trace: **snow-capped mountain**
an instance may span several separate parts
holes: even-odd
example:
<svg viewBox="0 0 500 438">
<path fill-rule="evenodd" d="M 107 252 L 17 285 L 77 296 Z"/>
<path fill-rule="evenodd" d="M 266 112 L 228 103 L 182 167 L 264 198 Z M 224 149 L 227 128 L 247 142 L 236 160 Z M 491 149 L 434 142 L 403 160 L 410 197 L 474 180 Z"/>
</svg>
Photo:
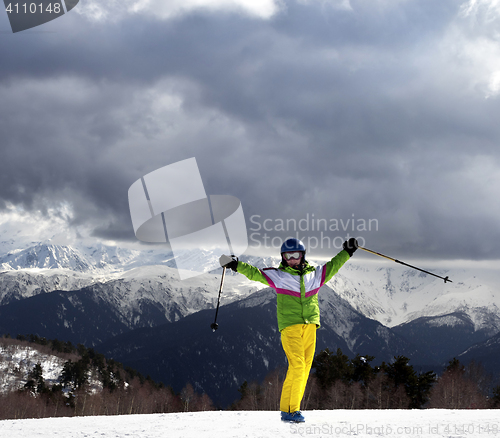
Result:
<svg viewBox="0 0 500 438">
<path fill-rule="evenodd" d="M 0 304 L 7 304 L 11 301 L 57 290 L 77 290 L 90 285 L 100 285 L 103 292 L 109 288 L 124 302 L 142 293 L 154 300 L 178 301 L 179 317 L 202 309 L 214 301 L 214 291 L 218 291 L 217 278 L 221 276 L 218 270 L 182 281 L 175 275 L 176 261 L 172 252 L 159 248 L 137 250 L 99 244 L 95 245 L 63 246 L 45 242 L 19 250 L 11 250 L 6 254 L 0 256 L 0 265 L 4 270 L 0 275 Z M 376 263 L 359 258 L 355 254 L 328 284 L 338 294 L 364 315 L 392 327 L 424 317 L 446 315 L 457 312 L 467 315 L 474 324 L 474 330 L 487 330 L 491 326 L 495 331 L 500 325 L 500 293 L 497 286 L 500 282 L 500 272 L 495 270 L 462 269 L 440 270 L 435 272 L 441 275 L 449 275 L 453 283 L 445 283 L 441 280 L 417 271 L 387 262 Z M 232 295 L 231 289 L 235 287 L 238 291 L 235 297 L 245 296 L 263 286 L 250 282 L 240 275 L 229 272 L 227 277 L 230 282 L 237 278 L 239 282 L 224 289 L 225 300 Z M 186 251 L 177 255 L 201 267 L 212 265 L 215 256 L 212 251 Z M 262 258 L 244 255 L 240 259 L 258 267 L 275 266 L 279 265 L 279 258 Z M 191 294 L 192 291 L 205 289 L 212 291 L 210 298 L 205 294 Z M 311 262 L 317 265 L 323 262 Z"/>
<path fill-rule="evenodd" d="M 100 243 L 92 246 L 81 244 L 73 246 L 55 244 L 47 241 L 19 249 L 12 249 L 4 254 L 0 254 L 0 269 L 4 271 L 15 271 L 31 269 L 64 269 L 80 273 L 90 273 L 95 276 L 102 276 L 106 274 L 123 272 L 137 267 L 158 265 L 176 268 L 178 260 L 183 264 L 188 262 L 192 265 L 198 267 L 200 273 L 210 272 L 209 268 L 218 264 L 218 258 L 214 252 L 209 250 L 191 250 L 177 251 L 175 255 L 163 247 L 141 250 L 122 248 L 116 246 L 104 245 Z M 274 263 L 279 263 L 277 258 L 262 258 L 251 256 L 242 256 L 241 259 L 260 267 L 264 267 Z"/>
<path fill-rule="evenodd" d="M 500 271 L 484 269 L 452 269 L 435 271 L 438 275 L 451 277 L 453 283 L 445 283 L 441 280 L 414 270 L 392 265 L 386 267 L 365 265 L 350 262 L 328 283 L 335 291 L 355 308 L 366 316 L 379 321 L 387 327 L 392 327 L 395 332 L 409 340 L 420 350 L 429 351 L 435 362 L 445 363 L 475 343 L 484 341 L 500 332 L 500 294 L 497 289 L 500 282 Z"/>
<path fill-rule="evenodd" d="M 100 298 L 109 303 L 115 303 L 123 321 L 130 321 L 133 315 L 138 314 L 141 304 L 150 303 L 161 309 L 165 317 L 165 322 L 172 322 L 203 309 L 212 308 L 216 306 L 221 279 L 221 274 L 208 273 L 198 277 L 180 280 L 175 268 L 161 266 L 142 266 L 113 276 L 94 285 L 92 289 L 99 294 Z M 241 276 L 227 275 L 225 279 L 221 303 L 227 303 L 238 300 L 264 287 L 265 286 L 258 283 L 248 284 L 246 279 Z"/>
<path fill-rule="evenodd" d="M 185 291 L 208 289 L 212 295 L 208 301 L 212 301 L 217 292 L 221 271 L 202 275 L 181 281 L 176 270 L 176 260 L 171 252 L 159 250 L 150 250 L 140 251 L 100 245 L 94 247 L 84 246 L 77 248 L 44 243 L 20 250 L 13 250 L 0 257 L 0 263 L 4 270 L 0 272 L 0 305 L 39 294 L 58 290 L 69 291 L 79 290 L 92 284 L 101 285 L 102 289 L 111 288 L 118 298 L 133 301 L 137 294 L 145 294 L 163 300 L 172 299 L 172 294 L 165 295 L 165 291 L 178 291 L 180 300 L 185 304 L 186 312 L 182 312 L 182 316 L 190 312 L 199 310 L 203 307 L 189 305 L 190 301 L 204 306 L 208 303 L 196 294 L 186 295 Z M 231 285 L 225 288 L 223 299 L 243 293 L 247 294 L 262 287 L 256 284 L 243 286 L 245 280 L 228 272 L 226 281 Z M 182 257 L 199 257 L 199 266 L 205 256 L 210 264 L 214 254 L 203 252 L 186 251 Z"/>
<path fill-rule="evenodd" d="M 4 269 L 8 270 L 12 269 L 14 270 L 34 268 L 45 269 L 67 269 L 78 272 L 86 272 L 91 271 L 93 267 L 91 263 L 76 250 L 69 246 L 63 246 L 41 243 L 34 246 L 20 250 L 13 250 L 0 258 L 0 265 Z"/>
<path fill-rule="evenodd" d="M 66 269 L 74 272 L 89 273 L 96 275 L 102 275 L 106 273 L 119 272 L 143 265 L 165 264 L 175 268 L 175 262 L 172 253 L 159 250 L 150 250 L 142 251 L 100 244 L 90 246 L 82 244 L 77 246 L 59 245 L 48 241 L 21 249 L 13 249 L 0 256 L 0 265 L 3 270 L 48 269 Z"/>
<path fill-rule="evenodd" d="M 379 321 L 388 327 L 392 327 L 424 317 L 446 315 L 457 312 L 466 314 L 474 325 L 474 330 L 481 330 L 500 323 L 500 271 L 483 269 L 452 269 L 435 271 L 438 275 L 449 276 L 454 282 L 446 283 L 439 279 L 414 270 L 385 263 L 385 265 L 368 263 L 364 264 L 352 258 L 328 284 L 354 307 L 366 316 Z"/>
<path fill-rule="evenodd" d="M 219 327 L 215 334 L 210 328 L 214 311 L 203 310 L 170 324 L 125 333 L 95 347 L 101 353 L 151 376 L 155 380 L 171 385 L 177 392 L 187 380 L 194 385 L 196 390 L 207 393 L 213 401 L 224 407 L 238 398 L 238 389 L 244 381 L 261 381 L 267 373 L 279 367 L 286 368 L 286 361 L 281 345 L 276 320 L 276 305 L 275 292 L 269 287 L 244 298 L 221 307 L 218 319 Z M 317 351 L 327 348 L 334 352 L 339 348 L 351 357 L 357 353 L 376 356 L 378 362 L 389 361 L 395 356 L 403 355 L 421 359 L 421 363 L 428 364 L 429 358 L 424 352 L 419 351 L 409 342 L 378 322 L 364 317 L 325 285 L 321 291 L 322 326 L 317 334 Z"/>
<path fill-rule="evenodd" d="M 164 266 L 143 266 L 121 273 L 110 274 L 97 279 L 89 285 L 76 289 L 55 289 L 50 293 L 37 293 L 30 281 L 23 282 L 24 292 L 24 299 L 14 299 L 13 295 L 6 292 L 3 297 L 4 305 L 0 305 L 0 331 L 11 335 L 36 333 L 43 337 L 67 339 L 75 343 L 94 345 L 120 333 L 142 327 L 151 327 L 175 321 L 203 309 L 212 309 L 216 306 L 221 278 L 220 274 L 207 274 L 181 281 L 175 269 Z M 240 276 L 227 275 L 220 303 L 224 304 L 238 300 L 265 286 L 258 283 L 248 285 L 245 279 Z M 26 280 L 26 272 L 20 271 L 14 279 L 12 271 L 1 274 L 0 278 L 6 278 L 12 281 L 15 286 L 19 286 L 21 280 Z M 80 275 L 71 281 L 90 279 Z M 48 279 L 53 280 L 62 278 L 60 273 Z M 36 274 L 30 273 L 29 281 L 33 279 Z M 49 285 L 53 287 L 58 283 L 54 281 Z"/>
<path fill-rule="evenodd" d="M 88 273 L 77 272 L 65 269 L 23 269 L 19 270 L 12 270 L 0 272 L 0 306 L 4 305 L 40 294 L 52 292 L 58 290 L 68 291 L 69 290 L 78 290 L 95 283 L 98 279 Z"/>
<path fill-rule="evenodd" d="M 475 343 L 482 342 L 494 336 L 500 332 L 500 327 L 497 316 L 489 325 L 485 324 L 483 328 L 477 330 L 473 321 L 467 314 L 460 312 L 455 312 L 449 314 L 431 317 L 424 317 L 418 318 L 408 323 L 402 324 L 393 328 L 394 331 L 407 339 L 412 339 L 415 345 L 421 349 L 426 349 L 431 352 L 436 361 L 441 363 L 445 363 L 454 357 L 458 355 Z"/>
<path fill-rule="evenodd" d="M 93 345 L 130 330 L 178 321 L 201 310 L 215 308 L 221 276 L 220 269 L 181 281 L 176 268 L 176 260 L 171 252 L 161 247 L 148 247 L 144 250 L 121 248 L 115 246 L 79 244 L 72 246 L 57 245 L 48 241 L 17 250 L 11 249 L 0 257 L 4 271 L 0 272 L 0 327 L 6 333 L 51 333 L 44 336 L 61 337 Z M 448 355 L 457 355 L 473 343 L 482 341 L 500 332 L 500 296 L 497 292 L 500 281 L 500 273 L 494 270 L 464 269 L 432 270 L 439 275 L 451 277 L 453 283 L 445 283 L 440 279 L 385 261 L 377 263 L 355 254 L 329 283 L 320 296 L 321 304 L 330 310 L 323 314 L 323 320 L 345 341 L 345 347 L 352 352 L 360 335 L 353 320 L 336 311 L 336 320 L 330 320 L 332 308 L 347 303 L 363 315 L 395 330 L 397 334 L 410 340 L 416 349 L 422 350 L 431 346 L 435 354 L 428 359 L 437 363 L 449 359 Z M 221 299 L 222 305 L 242 300 L 265 286 L 251 281 L 228 270 Z M 212 265 L 216 257 L 213 252 L 196 250 L 177 254 L 201 267 Z M 278 266 L 279 258 L 262 258 L 244 255 L 240 259 L 259 267 Z M 461 333 L 456 342 L 449 342 L 450 330 Z M 324 263 L 308 257 L 315 266 Z M 30 315 L 29 321 L 21 315 Z"/>
</svg>

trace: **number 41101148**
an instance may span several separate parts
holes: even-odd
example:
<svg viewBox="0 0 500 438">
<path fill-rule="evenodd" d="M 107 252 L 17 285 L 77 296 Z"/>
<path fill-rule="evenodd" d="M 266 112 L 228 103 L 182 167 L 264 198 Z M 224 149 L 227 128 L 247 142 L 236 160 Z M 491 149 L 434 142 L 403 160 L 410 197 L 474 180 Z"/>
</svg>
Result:
<svg viewBox="0 0 500 438">
<path fill-rule="evenodd" d="M 62 11 L 61 7 L 61 3 L 56 2 L 54 3 L 50 3 L 47 5 L 32 3 L 26 3 L 22 4 L 16 3 L 17 4 L 8 3 L 6 10 L 9 13 L 19 13 L 30 14 L 41 13 L 51 13 L 60 14 Z"/>
</svg>

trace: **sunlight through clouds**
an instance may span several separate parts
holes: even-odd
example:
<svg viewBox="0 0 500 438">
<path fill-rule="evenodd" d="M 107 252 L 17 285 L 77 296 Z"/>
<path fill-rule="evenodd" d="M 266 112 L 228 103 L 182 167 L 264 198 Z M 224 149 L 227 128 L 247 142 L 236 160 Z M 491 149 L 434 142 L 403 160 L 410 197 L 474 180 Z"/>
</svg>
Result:
<svg viewBox="0 0 500 438">
<path fill-rule="evenodd" d="M 268 19 L 275 15 L 280 9 L 281 0 L 172 0 L 168 1 L 160 0 L 107 0 L 105 3 L 98 0 L 89 0 L 79 8 L 79 13 L 87 17 L 89 20 L 98 22 L 106 20 L 112 21 L 116 21 L 130 15 L 138 14 L 153 15 L 157 18 L 162 19 L 169 19 L 199 10 L 199 11 L 222 12 L 243 13 L 261 19 Z"/>
<path fill-rule="evenodd" d="M 474 76 L 473 82 L 478 89 L 483 93 L 485 98 L 491 98 L 497 96 L 500 92 L 500 34 L 499 30 L 500 18 L 500 0 L 470 0 L 461 6 L 458 20 L 463 19 L 462 25 L 460 29 L 460 33 L 463 39 L 461 43 L 463 47 L 463 52 L 465 56 L 473 66 Z"/>
<path fill-rule="evenodd" d="M 46 240 L 50 239 L 54 239 L 54 243 L 59 242 L 69 243 L 75 236 L 77 231 L 70 224 L 74 217 L 72 207 L 68 202 L 64 202 L 47 209 L 43 212 L 39 210 L 26 210 L 21 206 L 16 206 L 11 203 L 7 203 L 5 207 L 0 213 L 0 237 L 3 247 L 9 249 L 9 245 L 14 242 L 12 237 L 15 237 L 16 244 L 24 245 L 28 246 L 34 239 Z M 12 242 L 8 241 L 12 238 Z"/>
<path fill-rule="evenodd" d="M 470 0 L 465 3 L 461 6 L 461 11 L 464 16 L 476 16 L 480 14 L 485 16 L 487 22 L 488 21 L 498 19 L 500 16 L 500 0 Z"/>
</svg>

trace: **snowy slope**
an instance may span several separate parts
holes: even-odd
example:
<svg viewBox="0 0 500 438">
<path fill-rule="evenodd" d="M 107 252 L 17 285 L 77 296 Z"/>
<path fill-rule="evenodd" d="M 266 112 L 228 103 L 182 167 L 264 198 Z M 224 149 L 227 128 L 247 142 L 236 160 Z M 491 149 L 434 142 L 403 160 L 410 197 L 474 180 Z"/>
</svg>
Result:
<svg viewBox="0 0 500 438">
<path fill-rule="evenodd" d="M 37 348 L 8 343 L 4 340 L 0 345 L 0 394 L 10 391 L 21 389 L 26 383 L 28 379 L 28 375 L 38 362 L 42 367 L 43 377 L 49 387 L 58 382 L 66 359 L 47 353 L 43 353 Z"/>
<path fill-rule="evenodd" d="M 476 331 L 487 325 L 500 322 L 500 271 L 483 269 L 463 269 L 433 270 L 437 274 L 443 276 L 448 275 L 453 282 L 445 284 L 442 280 L 411 269 L 388 263 L 383 264 L 363 263 L 353 257 L 329 283 L 332 288 L 364 315 L 391 327 L 425 316 L 434 316 L 462 312 L 469 316 L 475 325 Z"/>
<path fill-rule="evenodd" d="M 0 272 L 0 305 L 4 305 L 14 301 L 25 299 L 43 293 L 47 293 L 56 290 L 79 290 L 96 282 L 100 279 L 91 274 L 72 271 L 67 269 L 24 269 L 20 270 L 12 270 Z"/>
<path fill-rule="evenodd" d="M 181 281 L 175 269 L 164 266 L 142 266 L 119 274 L 109 275 L 106 281 L 101 281 L 93 287 L 99 291 L 100 296 L 105 302 L 114 304 L 123 318 L 124 322 L 129 321 L 131 316 L 139 310 L 140 303 L 147 302 L 153 303 L 164 310 L 166 321 L 173 321 L 203 309 L 216 307 L 221 278 L 221 273 L 214 274 L 210 273 L 198 277 L 194 277 Z M 242 298 L 266 286 L 258 283 L 249 283 L 243 276 L 227 275 L 225 279 L 221 304 L 225 304 Z"/>
<path fill-rule="evenodd" d="M 500 423 L 497 410 L 360 410 L 308 411 L 304 412 L 306 423 L 300 424 L 281 423 L 278 412 L 268 411 L 210 411 L 191 413 L 63 418 L 0 421 L 0 436 L 12 438 L 40 437 L 89 438 L 163 438 L 167 437 L 184 438 L 229 438 L 233 437 L 262 438 L 288 438 L 292 436 L 331 437 L 355 436 L 359 438 L 386 437 L 451 438 L 471 436 L 498 436 L 500 429 Z"/>
</svg>

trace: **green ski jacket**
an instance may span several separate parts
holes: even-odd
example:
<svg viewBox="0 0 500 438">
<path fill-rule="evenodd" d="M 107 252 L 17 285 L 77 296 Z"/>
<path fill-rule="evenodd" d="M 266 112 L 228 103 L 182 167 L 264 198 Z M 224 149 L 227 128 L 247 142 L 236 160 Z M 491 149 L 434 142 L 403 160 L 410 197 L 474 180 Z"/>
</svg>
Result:
<svg viewBox="0 0 500 438">
<path fill-rule="evenodd" d="M 346 250 L 342 250 L 323 266 L 316 268 L 306 262 L 302 271 L 280 264 L 279 268 L 267 268 L 261 270 L 249 264 L 239 261 L 236 270 L 252 281 L 258 281 L 274 289 L 277 294 L 277 315 L 279 332 L 289 326 L 297 324 L 315 324 L 320 327 L 320 313 L 318 301 L 318 292 L 321 286 L 330 280 L 350 257 Z"/>
</svg>

